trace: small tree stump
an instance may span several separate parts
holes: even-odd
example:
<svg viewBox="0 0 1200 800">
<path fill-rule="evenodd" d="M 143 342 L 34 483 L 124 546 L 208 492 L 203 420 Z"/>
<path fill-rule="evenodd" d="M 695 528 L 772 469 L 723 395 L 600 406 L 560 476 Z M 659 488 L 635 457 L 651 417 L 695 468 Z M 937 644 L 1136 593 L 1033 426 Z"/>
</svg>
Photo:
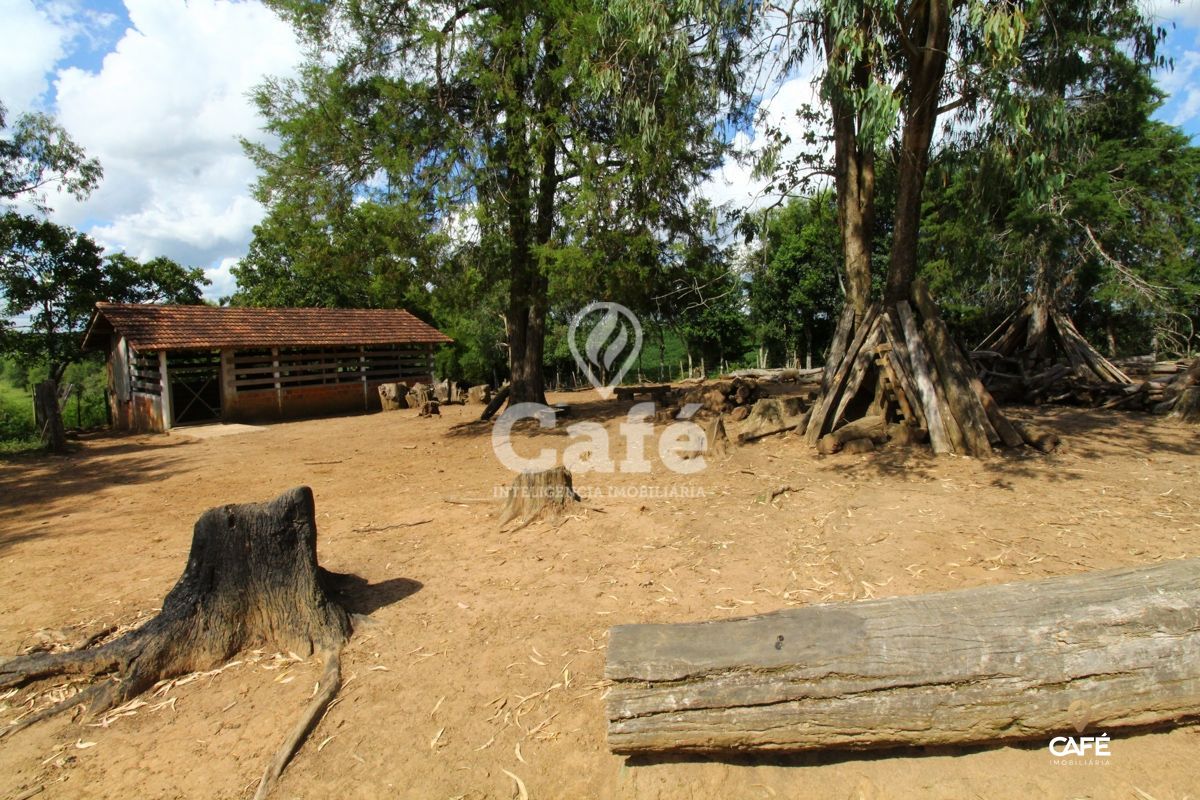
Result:
<svg viewBox="0 0 1200 800">
<path fill-rule="evenodd" d="M 431 388 L 425 384 L 418 382 L 412 385 L 409 389 L 407 399 L 408 407 L 413 408 L 421 408 L 427 403 L 434 399 L 432 393 Z"/>
<path fill-rule="evenodd" d="M 804 421 L 803 401 L 798 397 L 789 398 L 762 398 L 755 403 L 738 435 L 739 444 L 757 440 L 768 436 L 793 430 L 802 425 Z"/>
<path fill-rule="evenodd" d="M 518 520 L 518 525 L 514 530 L 522 528 L 541 518 L 548 516 L 559 518 L 581 500 L 573 488 L 571 473 L 562 465 L 548 470 L 524 472 L 517 475 L 508 491 L 506 503 L 501 513 L 499 523 L 501 527 L 514 520 Z"/>
<path fill-rule="evenodd" d="M 439 416 L 440 414 L 440 403 L 434 399 L 421 404 L 419 415 L 420 417 Z"/>
<path fill-rule="evenodd" d="M 468 402 L 475 404 L 486 404 L 490 401 L 492 394 L 490 387 L 482 385 L 473 386 L 469 388 L 467 394 Z"/>
<path fill-rule="evenodd" d="M 340 652 L 352 633 L 348 611 L 327 596 L 322 584 L 323 571 L 317 566 L 315 510 L 311 489 L 299 486 L 266 503 L 221 506 L 205 512 L 196 523 L 187 564 L 180 579 L 164 599 L 160 613 L 138 629 L 99 647 L 62 653 L 25 655 L 0 666 L 0 690 L 60 674 L 116 677 L 93 684 L 84 691 L 1 731 L 0 736 L 9 735 L 59 712 L 84 704 L 90 718 L 136 697 L 161 680 L 219 666 L 247 648 L 267 647 L 304 656 L 319 655 L 324 663 L 320 689 L 267 768 L 255 797 L 264 798 L 310 729 L 340 688 Z"/>
</svg>

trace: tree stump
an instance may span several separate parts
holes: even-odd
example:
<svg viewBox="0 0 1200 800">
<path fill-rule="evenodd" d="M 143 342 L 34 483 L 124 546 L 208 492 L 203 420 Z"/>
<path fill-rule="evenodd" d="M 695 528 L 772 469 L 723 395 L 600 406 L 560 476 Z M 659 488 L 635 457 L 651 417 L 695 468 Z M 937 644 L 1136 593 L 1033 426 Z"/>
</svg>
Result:
<svg viewBox="0 0 1200 800">
<path fill-rule="evenodd" d="M 265 646 L 306 657 L 317 654 L 325 664 L 320 689 L 267 768 L 255 797 L 265 797 L 302 741 L 340 687 L 340 652 L 352 633 L 348 612 L 326 595 L 316 557 L 316 528 L 313 496 L 308 486 L 291 489 L 268 503 L 226 505 L 206 511 L 197 522 L 185 571 L 164 600 L 159 614 L 138 629 L 100 647 L 53 654 L 30 654 L 0 665 L 0 690 L 56 675 L 108 676 L 116 679 L 96 682 L 80 693 L 1 731 L 0 736 L 12 734 L 35 722 L 83 703 L 90 718 L 139 695 L 161 680 L 219 666 L 243 650 Z"/>
<path fill-rule="evenodd" d="M 739 445 L 768 436 L 793 430 L 804 425 L 805 420 L 803 402 L 800 398 L 764 398 L 757 401 L 748 415 L 737 437 Z"/>
<path fill-rule="evenodd" d="M 703 446 L 693 451 L 686 451 L 679 453 L 683 458 L 688 459 L 703 456 L 707 458 L 725 458 L 729 453 L 730 440 L 725 427 L 722 415 L 718 415 L 708 420 L 695 423 L 700 426 L 703 436 Z"/>
<path fill-rule="evenodd" d="M 420 408 L 426 403 L 434 399 L 430 387 L 420 382 L 416 382 L 409 389 L 407 399 L 408 407 L 413 408 Z"/>
<path fill-rule="evenodd" d="M 469 387 L 467 394 L 468 402 L 475 404 L 482 404 L 486 405 L 490 400 L 492 395 L 490 388 L 486 385 L 480 385 Z"/>
<path fill-rule="evenodd" d="M 519 520 L 515 530 L 525 527 L 538 519 L 546 517 L 561 518 L 571 507 L 580 502 L 580 497 L 574 492 L 571 473 L 562 465 L 548 470 L 524 472 L 517 475 L 507 493 L 507 500 L 499 518 L 501 528 L 513 520 Z"/>
<path fill-rule="evenodd" d="M 396 410 L 403 409 L 408 407 L 407 398 L 407 387 L 399 383 L 385 383 L 379 385 L 378 390 L 380 397 L 382 410 Z"/>
<path fill-rule="evenodd" d="M 420 409 L 419 416 L 423 417 L 436 416 L 440 416 L 440 403 L 435 400 L 431 400 L 421 404 Z"/>
</svg>

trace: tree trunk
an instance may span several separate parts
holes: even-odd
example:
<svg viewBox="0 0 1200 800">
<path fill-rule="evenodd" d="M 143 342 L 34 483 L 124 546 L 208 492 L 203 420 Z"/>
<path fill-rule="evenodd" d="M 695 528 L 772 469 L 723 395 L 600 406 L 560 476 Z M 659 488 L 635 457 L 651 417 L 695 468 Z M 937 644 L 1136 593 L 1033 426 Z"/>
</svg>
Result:
<svg viewBox="0 0 1200 800">
<path fill-rule="evenodd" d="M 34 392 L 35 419 L 39 429 L 41 440 L 48 451 L 56 453 L 63 452 L 66 448 L 65 430 L 60 407 L 58 403 L 58 383 L 52 378 L 36 384 Z"/>
<path fill-rule="evenodd" d="M 916 745 L 968 745 L 1164 723 L 1200 713 L 1200 558 L 1152 566 L 915 596 L 810 606 L 728 621 L 665 625 L 624 625 L 611 629 L 605 677 L 613 682 L 607 703 L 609 744 L 615 752 L 848 749 Z"/>
<path fill-rule="evenodd" d="M 352 630 L 348 612 L 328 597 L 321 580 L 327 576 L 317 565 L 315 512 L 311 489 L 300 486 L 267 503 L 222 506 L 205 512 L 195 525 L 190 553 L 182 576 L 164 599 L 160 613 L 136 631 L 98 647 L 65 653 L 24 655 L 0 666 L 0 690 L 57 674 L 112 675 L 118 679 L 95 683 L 81 693 L 2 732 L 7 735 L 55 713 L 86 703 L 91 717 L 127 701 L 165 679 L 221 665 L 241 651 L 261 646 L 306 657 L 317 653 L 326 665 L 320 692 L 269 767 L 257 795 L 265 796 L 311 725 L 338 690 L 340 653 Z"/>
<path fill-rule="evenodd" d="M 835 93 L 830 99 L 834 134 L 835 180 L 839 228 L 842 238 L 847 302 L 859 319 L 865 314 L 870 301 L 871 288 L 870 269 L 875 202 L 875 156 L 872 144 L 860 138 L 859 121 L 851 99 Z M 835 49 L 835 31 L 828 23 L 823 33 L 826 53 L 830 60 L 847 57 Z M 869 79 L 869 67 L 860 61 L 853 70 L 853 80 L 857 88 L 864 89 Z M 865 27 L 868 23 L 864 16 L 858 21 Z"/>
<path fill-rule="evenodd" d="M 939 95 L 946 64 L 950 26 L 950 10 L 948 0 L 930 0 L 914 7 L 917 15 L 908 34 L 912 49 L 907 56 L 911 84 L 907 96 L 898 166 L 898 188 L 891 255 L 884 302 L 890 305 L 909 298 L 912 283 L 917 271 L 918 239 L 924 183 L 929 161 L 929 151 L 938 114 Z"/>
</svg>

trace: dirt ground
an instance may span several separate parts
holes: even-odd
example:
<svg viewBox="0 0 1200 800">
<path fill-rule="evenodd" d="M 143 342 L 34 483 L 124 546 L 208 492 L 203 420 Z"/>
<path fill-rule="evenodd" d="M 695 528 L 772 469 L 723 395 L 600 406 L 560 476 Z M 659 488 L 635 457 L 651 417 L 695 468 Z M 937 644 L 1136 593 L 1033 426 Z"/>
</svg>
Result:
<svg viewBox="0 0 1200 800">
<path fill-rule="evenodd" d="M 1200 433 L 1157 418 L 1066 409 L 1013 412 L 1059 431 L 1065 443 L 1054 455 L 1023 454 L 980 461 L 903 451 L 820 458 L 795 437 L 764 439 L 690 477 L 669 472 L 656 460 L 650 474 L 576 475 L 576 485 L 595 492 L 588 509 L 555 527 L 542 523 L 502 533 L 494 491 L 512 479 L 493 454 L 489 427 L 451 428 L 478 415 L 479 407 L 447 407 L 442 418 L 422 419 L 409 411 L 278 424 L 256 431 L 198 439 L 184 435 L 95 437 L 68 456 L 0 461 L 0 653 L 14 654 L 41 641 L 75 641 L 108 623 L 131 624 L 150 616 L 183 569 L 195 518 L 214 504 L 268 499 L 290 486 L 307 483 L 316 493 L 321 564 L 365 579 L 345 602 L 381 623 L 355 636 L 342 660 L 346 686 L 286 772 L 274 796 L 282 798 L 513 798 L 556 798 L 1133 798 L 1138 800 L 1200 797 L 1200 727 L 1114 738 L 1107 764 L 1055 766 L 1044 742 L 990 748 L 732 759 L 628 760 L 606 750 L 602 679 L 607 630 L 618 623 L 684 621 L 743 616 L 800 604 L 915 593 L 1073 573 L 1200 555 Z M 313 692 L 319 665 L 265 652 L 245 654 L 223 669 L 163 687 L 130 713 L 82 726 L 64 714 L 0 742 L 0 797 L 13 798 L 41 786 L 45 798 L 239 798 L 251 796 L 262 769 Z M 582 393 L 551 398 L 574 404 L 577 418 L 600 416 L 615 437 L 623 408 Z M 517 437 L 522 453 L 571 443 L 560 434 Z M 0 701 L 0 721 L 9 721 L 28 708 L 29 689 Z"/>
</svg>

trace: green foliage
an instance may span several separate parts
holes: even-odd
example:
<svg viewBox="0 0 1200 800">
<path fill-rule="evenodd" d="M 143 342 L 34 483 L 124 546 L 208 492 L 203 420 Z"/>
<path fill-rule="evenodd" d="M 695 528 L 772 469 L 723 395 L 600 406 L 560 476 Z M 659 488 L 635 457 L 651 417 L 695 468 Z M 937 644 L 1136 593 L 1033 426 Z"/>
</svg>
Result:
<svg viewBox="0 0 1200 800">
<path fill-rule="evenodd" d="M 99 247 L 86 236 L 48 221 L 9 213 L 0 220 L 0 290 L 4 297 L 4 313 L 10 317 L 26 315 L 30 321 L 29 331 L 6 336 L 5 345 L 27 362 L 43 360 L 49 365 L 52 377 L 59 379 L 68 364 L 80 356 L 80 334 L 96 301 L 106 297 L 107 279 Z"/>
<path fill-rule="evenodd" d="M 105 292 L 109 300 L 132 303 L 156 303 L 194 305 L 203 304 L 201 287 L 211 285 L 201 268 L 186 268 L 164 255 L 141 262 L 123 253 L 117 253 L 105 257 L 105 268 L 107 284 Z"/>
<path fill-rule="evenodd" d="M 825 191 L 808 198 L 794 199 L 768 218 L 760 247 L 750 257 L 748 265 L 751 277 L 749 291 L 751 318 L 761 342 L 768 347 L 772 363 L 778 364 L 795 356 L 802 364 L 809 355 L 822 352 L 827 345 L 844 301 L 839 281 L 842 263 L 840 234 L 838 228 L 834 198 L 831 192 Z"/>
<path fill-rule="evenodd" d="M 495 362 L 494 315 L 504 312 L 511 364 L 540 364 L 543 353 L 542 328 L 553 304 L 576 302 L 605 286 L 631 287 L 654 266 L 661 239 L 674 237 L 688 215 L 687 199 L 705 172 L 719 163 L 724 147 L 715 125 L 722 99 L 736 90 L 737 34 L 745 18 L 739 3 L 617 2 L 599 5 L 588 0 L 492 4 L 276 1 L 272 3 L 308 41 L 313 56 L 296 80 L 268 82 L 257 94 L 258 105 L 279 148 L 247 147 L 263 173 L 257 192 L 270 211 L 237 275 L 240 289 L 233 302 L 308 305 L 385 305 L 411 302 L 413 285 L 432 291 L 437 323 L 462 338 L 442 362 L 447 371 L 478 375 L 491 372 Z M 442 292 L 466 280 L 501 288 L 508 296 L 485 292 L 490 306 L 475 308 L 475 321 Z"/>
<path fill-rule="evenodd" d="M 1159 97 L 1143 66 L 1121 50 L 1106 50 L 1096 43 L 1090 61 L 1069 71 L 1074 84 L 1058 86 L 1070 109 L 1072 138 L 1038 152 L 1038 170 L 1051 177 L 1032 185 L 1025 155 L 995 148 L 987 140 L 948 151 L 932 175 L 926 212 L 925 264 L 932 283 L 973 339 L 981 337 L 1030 292 L 1039 292 L 1069 311 L 1088 337 L 1120 353 L 1185 352 L 1194 348 L 1200 289 L 1200 153 L 1179 130 L 1150 119 Z M 1061 55 L 1072 63 L 1073 51 Z"/>
<path fill-rule="evenodd" d="M 44 189 L 53 183 L 79 200 L 85 198 L 97 185 L 103 173 L 98 160 L 86 158 L 86 154 L 52 118 L 43 114 L 23 114 L 17 120 L 12 129 L 0 137 L 0 198 L 11 202 L 22 195 L 41 211 L 47 210 Z M 6 130 L 5 107 L 0 103 L 0 131 Z"/>
</svg>

